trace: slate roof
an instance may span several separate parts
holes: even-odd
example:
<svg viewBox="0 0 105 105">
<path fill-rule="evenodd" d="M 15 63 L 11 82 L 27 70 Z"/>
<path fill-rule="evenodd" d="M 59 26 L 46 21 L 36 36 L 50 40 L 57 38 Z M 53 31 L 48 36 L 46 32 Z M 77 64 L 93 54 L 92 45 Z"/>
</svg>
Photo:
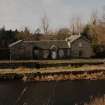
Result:
<svg viewBox="0 0 105 105">
<path fill-rule="evenodd" d="M 25 41 L 37 41 L 37 37 L 39 40 L 56 40 L 56 35 L 49 35 L 37 34 L 39 35 L 35 34 L 37 35 L 32 35 L 28 36 L 23 39 Z"/>
<path fill-rule="evenodd" d="M 64 40 L 46 40 L 36 41 L 32 41 L 26 40 L 28 41 L 22 40 L 24 41 L 20 40 L 9 45 L 9 47 L 12 47 L 18 44 L 23 43 L 25 43 L 23 44 L 27 43 L 31 44 L 39 48 L 44 49 L 50 49 L 52 46 L 56 46 L 58 48 L 68 48 L 72 47 L 70 46 L 72 42 L 73 42 L 80 38 L 82 36 L 80 35 L 73 35 L 69 37 Z"/>
<path fill-rule="evenodd" d="M 53 46 L 56 46 L 58 48 L 69 48 L 68 45 L 68 43 L 64 40 L 50 40 L 46 41 L 25 41 L 22 43 L 28 43 L 33 44 L 37 47 L 41 48 L 42 49 L 49 49 Z"/>
</svg>

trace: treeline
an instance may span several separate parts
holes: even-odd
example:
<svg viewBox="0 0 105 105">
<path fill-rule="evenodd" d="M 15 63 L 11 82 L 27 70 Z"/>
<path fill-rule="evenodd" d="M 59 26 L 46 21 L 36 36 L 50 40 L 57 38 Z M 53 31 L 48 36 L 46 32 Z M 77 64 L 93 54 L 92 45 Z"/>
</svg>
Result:
<svg viewBox="0 0 105 105">
<path fill-rule="evenodd" d="M 31 34 L 26 27 L 24 31 L 20 31 L 16 30 L 15 31 L 11 30 L 6 30 L 4 27 L 0 29 L 0 59 L 9 59 L 10 54 L 9 47 L 10 44 L 18 40 L 21 40 L 30 35 L 31 35 Z"/>
<path fill-rule="evenodd" d="M 11 30 L 5 30 L 4 26 L 3 28 L 0 29 L 0 48 L 3 49 L 8 48 L 9 44 L 10 44 L 18 40 L 21 40 L 30 35 L 31 35 L 31 34 L 26 27 L 24 31 L 20 31 L 16 30 L 15 31 Z"/>
</svg>

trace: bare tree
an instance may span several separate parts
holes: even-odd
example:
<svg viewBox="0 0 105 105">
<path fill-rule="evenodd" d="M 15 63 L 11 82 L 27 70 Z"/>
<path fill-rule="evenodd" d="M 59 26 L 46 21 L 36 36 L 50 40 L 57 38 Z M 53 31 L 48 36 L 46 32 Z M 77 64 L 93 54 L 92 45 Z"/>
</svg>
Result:
<svg viewBox="0 0 105 105">
<path fill-rule="evenodd" d="M 71 20 L 70 28 L 72 33 L 73 34 L 77 34 L 81 33 L 83 29 L 83 25 L 80 17 L 73 17 Z"/>
<path fill-rule="evenodd" d="M 89 28 L 87 34 L 89 34 L 90 35 L 92 39 L 95 44 L 97 43 L 100 44 L 105 42 L 105 33 L 104 35 L 105 31 L 105 25 L 103 15 L 100 15 L 97 10 L 93 10 L 91 15 L 90 20 Z"/>
<path fill-rule="evenodd" d="M 98 13 L 97 9 L 95 10 L 93 10 L 91 14 L 90 20 L 90 24 L 96 25 L 98 21 Z"/>
<path fill-rule="evenodd" d="M 105 4 L 102 8 L 103 12 L 102 10 L 102 17 L 105 22 Z"/>
<path fill-rule="evenodd" d="M 102 13 L 100 21 L 100 25 L 104 27 L 105 29 L 105 4 L 102 8 Z"/>
<path fill-rule="evenodd" d="M 44 33 L 44 34 L 48 34 L 49 26 L 49 21 L 47 15 L 46 14 L 42 17 L 41 22 L 41 26 Z"/>
<path fill-rule="evenodd" d="M 35 34 L 40 34 L 41 32 L 40 28 L 38 28 L 35 30 Z"/>
<path fill-rule="evenodd" d="M 56 39 L 57 38 L 59 40 L 63 40 L 71 35 L 71 33 L 69 29 L 67 28 L 60 28 L 57 33 Z"/>
</svg>

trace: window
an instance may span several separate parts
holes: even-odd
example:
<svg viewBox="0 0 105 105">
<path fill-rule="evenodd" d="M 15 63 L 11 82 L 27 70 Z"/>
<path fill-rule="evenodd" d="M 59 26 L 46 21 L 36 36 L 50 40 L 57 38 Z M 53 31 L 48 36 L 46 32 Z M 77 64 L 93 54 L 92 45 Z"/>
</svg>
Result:
<svg viewBox="0 0 105 105">
<path fill-rule="evenodd" d="M 46 59 L 47 59 L 49 55 L 49 51 L 48 50 L 44 50 L 43 53 L 43 58 Z"/>
<path fill-rule="evenodd" d="M 34 58 L 37 59 L 39 58 L 39 51 L 40 50 L 36 49 L 34 51 Z"/>
<path fill-rule="evenodd" d="M 51 57 L 52 59 L 56 59 L 57 57 L 57 47 L 54 45 L 53 45 L 50 47 L 51 51 Z"/>
<path fill-rule="evenodd" d="M 64 52 L 61 48 L 58 53 L 60 58 L 63 58 L 64 56 Z"/>
<path fill-rule="evenodd" d="M 79 57 L 82 57 L 83 52 L 80 50 L 79 53 Z"/>
<path fill-rule="evenodd" d="M 51 57 L 52 59 L 56 59 L 57 57 L 57 52 L 53 50 L 51 52 Z"/>
</svg>

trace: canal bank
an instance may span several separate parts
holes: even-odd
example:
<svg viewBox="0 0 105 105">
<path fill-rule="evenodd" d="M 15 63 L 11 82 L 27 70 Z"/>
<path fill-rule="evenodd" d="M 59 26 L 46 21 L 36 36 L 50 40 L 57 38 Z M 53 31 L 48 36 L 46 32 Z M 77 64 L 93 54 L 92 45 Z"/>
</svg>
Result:
<svg viewBox="0 0 105 105">
<path fill-rule="evenodd" d="M 104 64 L 102 65 L 86 65 L 79 67 L 74 67 L 70 66 L 64 67 L 54 67 L 42 68 L 38 69 L 34 68 L 23 68 L 23 67 L 12 69 L 0 69 L 0 80 L 14 80 L 18 79 L 26 81 L 53 81 L 70 80 L 105 80 L 105 66 Z"/>
<path fill-rule="evenodd" d="M 3 60 L 5 61 L 0 61 L 0 67 L 1 69 L 14 68 L 14 69 L 22 67 L 27 68 L 40 68 L 55 67 L 59 67 L 64 66 L 62 67 L 72 66 L 76 66 L 91 65 L 96 65 L 105 64 L 105 59 L 74 59 L 66 60 L 68 59 L 64 60 L 5 60 L 7 61 Z"/>
</svg>

